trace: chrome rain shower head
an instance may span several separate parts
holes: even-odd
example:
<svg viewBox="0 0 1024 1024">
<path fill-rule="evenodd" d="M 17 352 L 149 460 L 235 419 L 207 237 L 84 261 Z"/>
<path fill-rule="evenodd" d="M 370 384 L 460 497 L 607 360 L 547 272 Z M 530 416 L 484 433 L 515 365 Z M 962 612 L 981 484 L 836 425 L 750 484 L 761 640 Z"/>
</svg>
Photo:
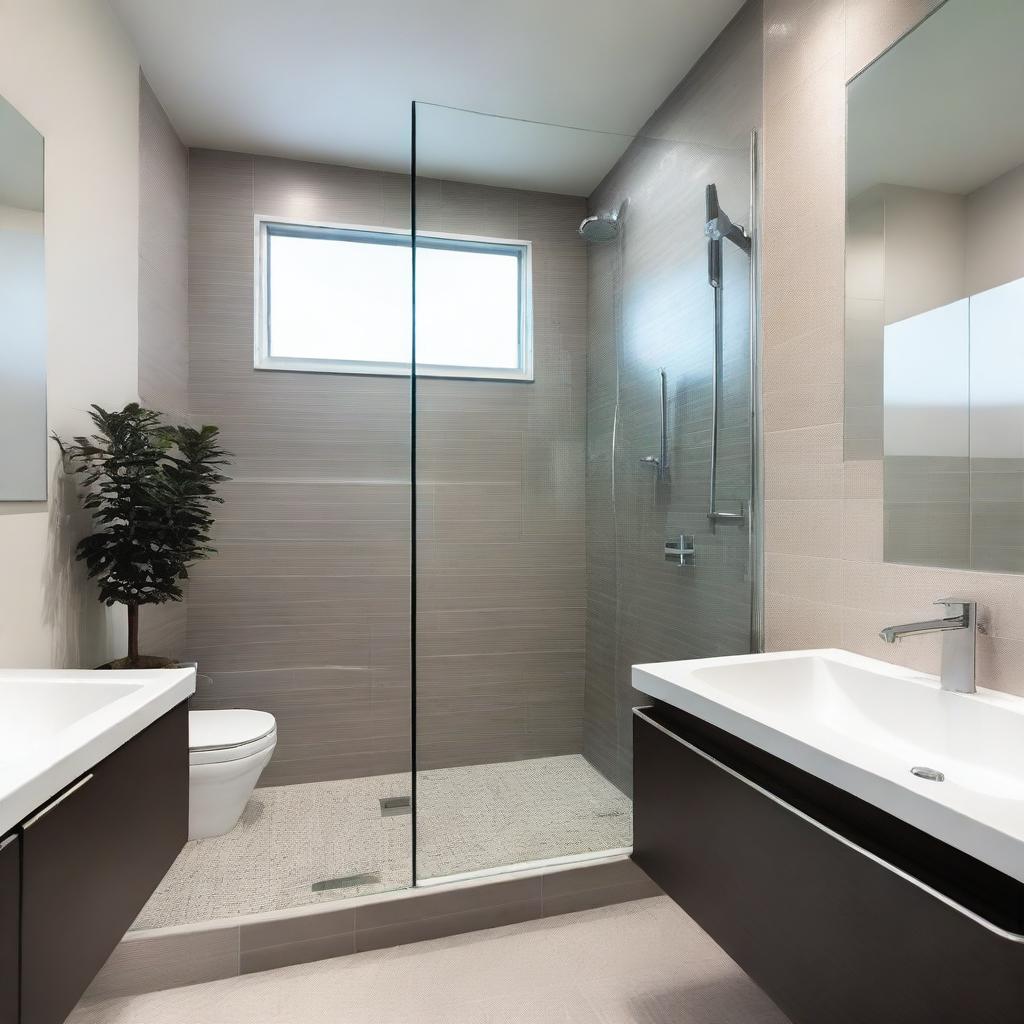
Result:
<svg viewBox="0 0 1024 1024">
<path fill-rule="evenodd" d="M 618 237 L 620 224 L 618 212 L 604 212 L 586 217 L 579 225 L 578 232 L 583 239 L 589 243 L 609 241 Z"/>
</svg>

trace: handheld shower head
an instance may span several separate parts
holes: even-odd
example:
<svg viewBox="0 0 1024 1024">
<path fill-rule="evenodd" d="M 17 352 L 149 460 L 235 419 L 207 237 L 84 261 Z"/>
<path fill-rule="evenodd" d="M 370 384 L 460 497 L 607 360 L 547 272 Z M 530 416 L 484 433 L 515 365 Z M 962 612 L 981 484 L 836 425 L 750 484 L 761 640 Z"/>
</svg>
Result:
<svg viewBox="0 0 1024 1024">
<path fill-rule="evenodd" d="M 718 199 L 717 186 L 713 183 L 709 183 L 705 191 L 706 209 L 705 235 L 708 240 L 708 274 L 709 284 L 716 289 L 720 287 L 722 278 L 722 242 L 727 239 L 736 245 L 750 257 L 752 250 L 751 240 L 742 226 L 734 224 L 721 208 Z"/>
</svg>

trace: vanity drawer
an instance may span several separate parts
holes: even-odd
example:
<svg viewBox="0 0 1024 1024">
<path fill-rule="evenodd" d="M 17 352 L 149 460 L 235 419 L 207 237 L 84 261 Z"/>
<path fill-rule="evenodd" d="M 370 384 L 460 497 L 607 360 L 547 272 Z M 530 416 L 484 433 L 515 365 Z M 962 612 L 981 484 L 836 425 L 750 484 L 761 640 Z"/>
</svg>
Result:
<svg viewBox="0 0 1024 1024">
<path fill-rule="evenodd" d="M 129 741 L 22 824 L 22 852 L 21 1024 L 59 1024 L 67 1016 L 165 874 L 188 837 L 188 715 L 184 702 Z"/>
<path fill-rule="evenodd" d="M 708 931 L 797 1024 L 1022 1024 L 1024 1020 L 1024 942 L 897 869 L 725 765 L 667 726 L 638 711 L 634 718 L 634 861 Z"/>
</svg>

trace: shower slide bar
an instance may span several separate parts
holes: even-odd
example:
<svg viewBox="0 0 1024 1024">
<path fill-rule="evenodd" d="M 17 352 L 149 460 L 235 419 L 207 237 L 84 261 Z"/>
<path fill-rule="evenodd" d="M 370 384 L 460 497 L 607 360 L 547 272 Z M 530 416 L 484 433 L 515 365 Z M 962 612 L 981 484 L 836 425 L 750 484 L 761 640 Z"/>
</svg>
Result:
<svg viewBox="0 0 1024 1024">
<path fill-rule="evenodd" d="M 712 182 L 706 186 L 706 215 L 705 234 L 708 240 L 708 278 L 714 294 L 714 352 L 712 365 L 711 454 L 708 519 L 712 521 L 743 521 L 746 514 L 741 500 L 739 512 L 718 511 L 716 490 L 719 449 L 719 410 L 720 406 L 723 350 L 723 330 L 722 243 L 727 239 L 737 246 L 750 257 L 752 253 L 752 240 L 741 225 L 734 224 L 719 206 L 717 186 Z"/>
<path fill-rule="evenodd" d="M 661 368 L 658 372 L 659 376 L 660 400 L 660 450 L 658 456 L 642 456 L 640 462 L 655 467 L 658 480 L 662 479 L 667 472 L 669 463 L 667 435 L 667 375 L 665 369 Z"/>
</svg>

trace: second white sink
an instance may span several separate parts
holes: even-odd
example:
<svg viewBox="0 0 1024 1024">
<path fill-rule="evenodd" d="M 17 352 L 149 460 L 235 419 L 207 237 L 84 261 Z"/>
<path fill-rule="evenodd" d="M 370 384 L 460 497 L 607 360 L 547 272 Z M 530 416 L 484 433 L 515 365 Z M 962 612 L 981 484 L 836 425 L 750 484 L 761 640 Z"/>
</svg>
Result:
<svg viewBox="0 0 1024 1024">
<path fill-rule="evenodd" d="M 980 688 L 975 695 L 944 692 L 935 677 L 836 649 L 742 656 L 634 666 L 633 688 L 704 720 L 871 803 L 1024 882 L 1024 699 Z M 941 783 L 912 773 L 915 768 L 942 773 Z"/>
<path fill-rule="evenodd" d="M 195 670 L 191 668 L 133 671 L 40 670 L 0 670 L 0 835 L 195 691 Z M 183 752 L 183 770 L 187 770 L 187 751 Z"/>
</svg>

